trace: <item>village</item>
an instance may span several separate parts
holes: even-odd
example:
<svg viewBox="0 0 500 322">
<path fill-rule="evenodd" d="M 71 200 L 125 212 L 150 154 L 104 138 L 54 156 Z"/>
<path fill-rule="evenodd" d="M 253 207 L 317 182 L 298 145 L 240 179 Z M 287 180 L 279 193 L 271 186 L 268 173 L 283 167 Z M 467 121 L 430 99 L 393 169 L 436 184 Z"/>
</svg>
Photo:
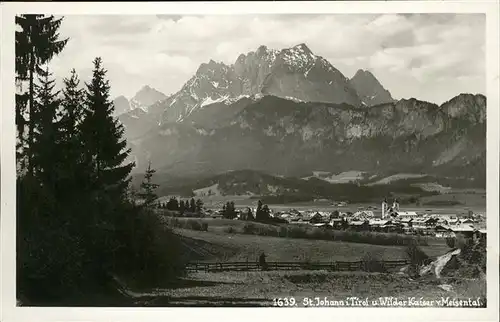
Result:
<svg viewBox="0 0 500 322">
<path fill-rule="evenodd" d="M 384 200 L 379 208 L 373 206 L 361 207 L 356 212 L 336 210 L 332 212 L 328 211 L 301 210 L 293 209 L 282 211 L 274 211 L 269 208 L 270 216 L 288 224 L 309 225 L 326 229 L 396 233 L 412 235 L 431 236 L 441 238 L 454 237 L 458 234 L 468 237 L 478 236 L 485 237 L 486 233 L 485 225 L 486 219 L 484 214 L 470 211 L 465 215 L 433 213 L 428 211 L 403 211 L 396 198 L 391 204 Z M 255 213 L 256 209 L 252 207 L 236 209 L 236 220 L 242 220 L 247 212 Z M 209 209 L 204 211 L 207 217 L 217 218 L 222 216 L 222 211 Z M 340 207 L 347 207 L 347 202 L 335 204 Z"/>
</svg>

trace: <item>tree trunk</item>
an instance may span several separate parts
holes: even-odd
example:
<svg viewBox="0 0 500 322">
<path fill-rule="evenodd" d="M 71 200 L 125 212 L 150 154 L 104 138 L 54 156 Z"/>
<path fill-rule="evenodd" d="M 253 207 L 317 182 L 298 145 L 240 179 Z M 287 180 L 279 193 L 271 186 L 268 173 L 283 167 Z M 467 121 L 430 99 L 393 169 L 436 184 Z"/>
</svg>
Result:
<svg viewBox="0 0 500 322">
<path fill-rule="evenodd" d="M 33 53 L 34 48 L 31 49 L 30 56 L 29 81 L 29 106 L 30 104 L 29 113 L 29 122 L 28 145 L 28 174 L 30 177 L 33 176 L 33 155 L 32 151 L 33 147 L 34 123 L 34 86 L 33 82 L 35 65 L 34 58 L 34 51 Z"/>
</svg>

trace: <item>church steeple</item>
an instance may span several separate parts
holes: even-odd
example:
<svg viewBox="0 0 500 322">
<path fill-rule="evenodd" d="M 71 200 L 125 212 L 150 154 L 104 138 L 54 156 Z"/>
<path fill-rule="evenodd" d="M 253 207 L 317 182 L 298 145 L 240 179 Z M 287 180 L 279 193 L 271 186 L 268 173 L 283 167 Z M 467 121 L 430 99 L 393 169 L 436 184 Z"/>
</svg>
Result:
<svg viewBox="0 0 500 322">
<path fill-rule="evenodd" d="M 395 198 L 393 204 L 392 209 L 397 212 L 398 210 L 399 212 L 399 204 L 397 198 Z"/>
<path fill-rule="evenodd" d="M 388 205 L 387 200 L 385 197 L 384 200 L 383 200 L 381 208 L 382 208 L 382 219 L 384 219 L 388 214 Z"/>
</svg>

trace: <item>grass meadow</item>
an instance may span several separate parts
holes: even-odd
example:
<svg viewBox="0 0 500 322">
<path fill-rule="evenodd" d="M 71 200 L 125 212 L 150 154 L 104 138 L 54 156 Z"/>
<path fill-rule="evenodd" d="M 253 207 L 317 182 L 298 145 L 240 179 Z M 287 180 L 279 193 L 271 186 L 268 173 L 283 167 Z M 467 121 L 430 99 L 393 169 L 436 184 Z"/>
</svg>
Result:
<svg viewBox="0 0 500 322">
<path fill-rule="evenodd" d="M 383 260 L 399 260 L 406 259 L 405 246 L 387 245 L 379 245 L 331 240 L 320 240 L 301 238 L 289 238 L 227 232 L 231 229 L 235 231 L 243 229 L 245 221 L 221 219 L 195 219 L 209 224 L 207 231 L 179 228 L 175 228 L 175 232 L 183 237 L 189 254 L 193 261 L 247 261 L 254 262 L 263 251 L 267 255 L 267 261 L 358 261 L 368 254 Z M 433 257 L 446 253 L 449 249 L 444 240 L 435 238 L 427 238 L 428 246 L 420 246 L 429 256 Z M 253 223 L 264 227 L 268 225 Z"/>
</svg>

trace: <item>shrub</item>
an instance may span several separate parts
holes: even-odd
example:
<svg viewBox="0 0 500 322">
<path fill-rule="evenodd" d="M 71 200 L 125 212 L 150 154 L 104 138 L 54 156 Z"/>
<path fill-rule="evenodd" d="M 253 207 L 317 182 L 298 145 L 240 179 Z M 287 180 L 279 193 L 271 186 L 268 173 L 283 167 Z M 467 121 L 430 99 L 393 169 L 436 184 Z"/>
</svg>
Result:
<svg viewBox="0 0 500 322">
<path fill-rule="evenodd" d="M 202 231 L 202 223 L 200 220 L 188 219 L 185 222 L 185 228 L 188 229 L 199 231 Z"/>
<path fill-rule="evenodd" d="M 184 263 L 182 256 L 180 242 L 177 237 L 169 228 L 162 225 L 158 217 L 151 212 L 145 211 L 141 211 L 134 215 L 135 210 L 132 209 L 128 217 L 131 219 L 124 222 L 123 226 L 116 231 L 117 237 L 121 244 L 115 252 L 114 257 L 117 261 L 114 266 L 116 267 L 118 273 L 130 278 L 133 282 L 155 285 L 158 281 L 171 279 L 184 273 Z"/>
<path fill-rule="evenodd" d="M 204 222 L 202 224 L 201 230 L 204 231 L 208 231 L 208 223 Z"/>
<path fill-rule="evenodd" d="M 259 225 L 257 228 L 257 234 L 261 236 L 272 236 L 276 237 L 279 236 L 279 232 L 275 227 L 264 225 Z"/>
<path fill-rule="evenodd" d="M 295 225 L 292 225 L 288 227 L 288 233 L 289 237 L 296 238 L 306 238 L 307 234 L 306 232 L 306 228 Z"/>
<path fill-rule="evenodd" d="M 412 244 L 419 245 L 427 245 L 427 238 L 423 237 L 411 236 L 394 233 L 385 233 L 365 231 L 360 232 L 356 231 L 329 230 L 308 225 L 290 224 L 281 226 L 277 226 L 260 223 L 246 222 L 243 226 L 241 233 L 246 234 L 250 234 L 264 236 L 269 236 L 293 238 L 300 238 L 318 240 L 330 240 L 381 245 L 397 245 L 404 246 Z"/>
<path fill-rule="evenodd" d="M 416 242 L 411 242 L 413 243 L 408 244 L 406 248 L 406 253 L 411 265 L 418 266 L 425 264 L 429 260 L 429 256 L 419 247 L 418 246 Z"/>
<path fill-rule="evenodd" d="M 446 243 L 449 247 L 453 249 L 454 248 L 456 248 L 456 238 L 454 237 L 447 237 L 446 239 Z"/>
<path fill-rule="evenodd" d="M 486 271 L 486 260 L 487 262 L 486 243 L 483 241 L 475 242 L 471 239 L 467 239 L 460 235 L 457 235 L 457 242 L 461 250 L 459 257 L 460 266 L 459 274 L 464 277 L 469 277 L 476 278 L 487 272 Z"/>
</svg>

